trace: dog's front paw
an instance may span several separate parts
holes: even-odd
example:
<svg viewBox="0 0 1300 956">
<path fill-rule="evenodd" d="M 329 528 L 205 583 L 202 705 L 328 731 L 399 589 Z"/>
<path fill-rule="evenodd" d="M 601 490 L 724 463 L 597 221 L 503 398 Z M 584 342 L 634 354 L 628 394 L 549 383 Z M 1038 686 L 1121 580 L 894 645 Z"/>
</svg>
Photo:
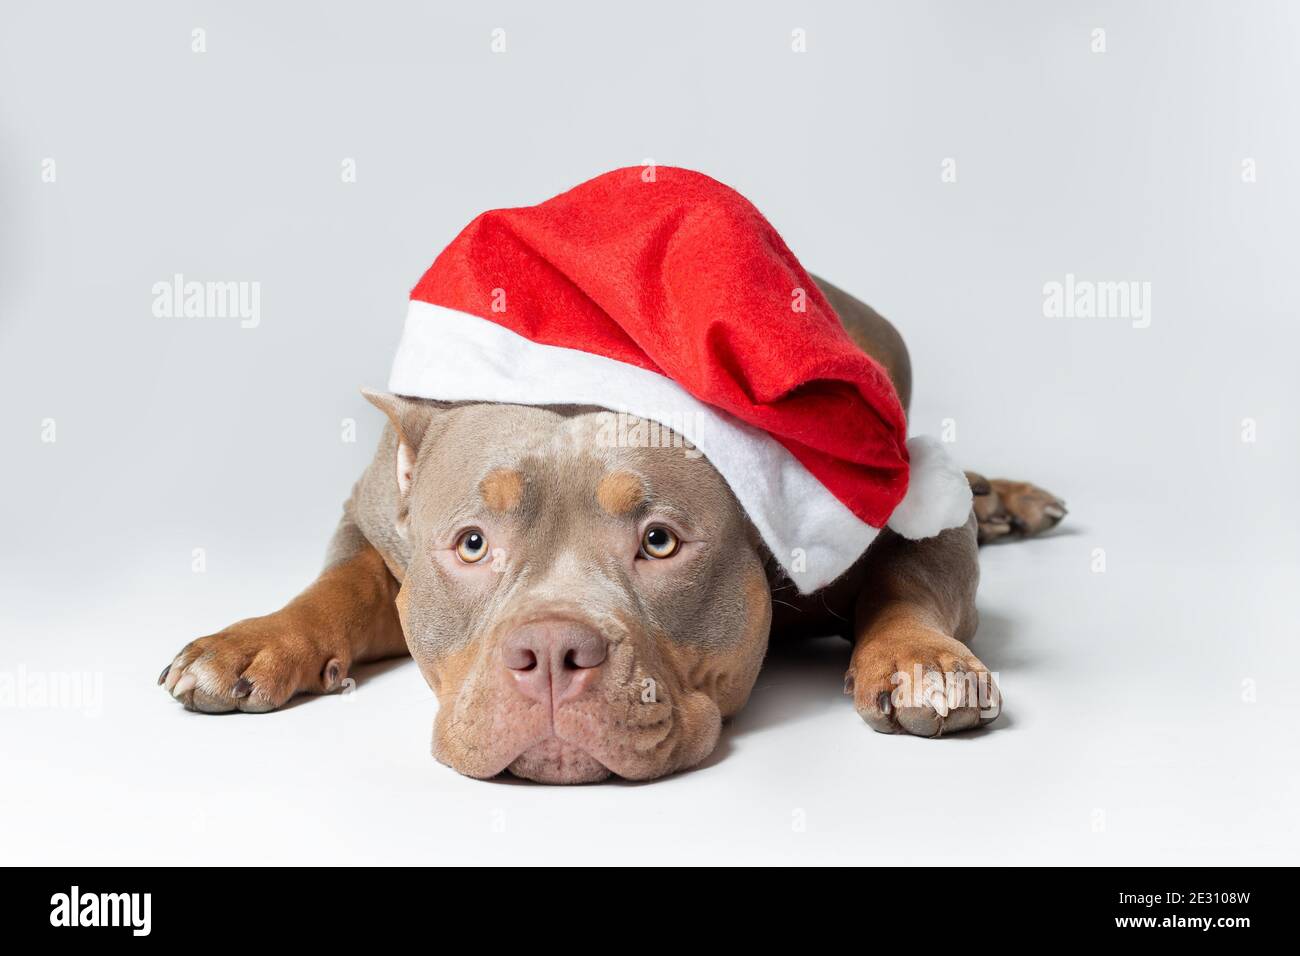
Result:
<svg viewBox="0 0 1300 956">
<path fill-rule="evenodd" d="M 919 630 L 904 635 L 867 641 L 856 648 L 845 681 L 845 692 L 853 695 L 857 711 L 872 728 L 883 733 L 908 733 L 932 738 L 990 723 L 1001 712 L 1002 698 L 992 674 L 962 643 L 937 631 Z"/>
<path fill-rule="evenodd" d="M 339 688 L 347 672 L 346 662 L 316 647 L 311 640 L 278 615 L 242 621 L 216 634 L 197 639 L 185 647 L 159 676 L 158 682 L 188 709 L 212 714 L 237 710 L 258 713 L 278 709 L 299 693 L 327 693 Z"/>
</svg>

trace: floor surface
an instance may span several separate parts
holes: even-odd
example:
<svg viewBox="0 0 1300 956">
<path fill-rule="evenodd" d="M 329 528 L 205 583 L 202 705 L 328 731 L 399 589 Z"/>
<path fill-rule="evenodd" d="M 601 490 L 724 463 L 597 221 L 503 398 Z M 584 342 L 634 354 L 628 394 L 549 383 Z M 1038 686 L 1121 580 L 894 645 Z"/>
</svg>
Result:
<svg viewBox="0 0 1300 956">
<path fill-rule="evenodd" d="M 144 617 L 148 596 L 124 589 L 92 607 L 62 607 L 56 627 L 15 644 L 28 699 L 0 708 L 5 863 L 530 863 L 822 862 L 893 864 L 1285 862 L 1297 858 L 1300 785 L 1284 651 L 1277 640 L 1299 581 L 1294 567 L 1262 582 L 1255 570 L 1183 565 L 1174 554 L 1136 568 L 1094 572 L 1085 498 L 1071 497 L 1068 522 L 1046 539 L 984 549 L 978 653 L 998 674 L 1007 702 L 1004 715 L 986 731 L 934 740 L 878 735 L 861 723 L 840 688 L 849 648 L 834 638 L 774 650 L 750 701 L 705 767 L 656 782 L 559 788 L 507 780 L 482 782 L 460 777 L 428 755 L 434 700 L 410 660 L 369 667 L 351 695 L 306 699 L 272 715 L 203 716 L 183 711 L 152 682 L 179 644 L 185 622 L 221 614 L 221 605 L 274 600 L 274 574 L 255 593 L 219 575 L 189 575 L 189 588 Z M 70 686 L 59 708 L 41 706 L 34 689 L 85 671 L 99 676 Z M 1195 604 L 1198 593 L 1239 594 L 1216 611 Z M 53 596 L 30 592 L 32 617 L 49 614 Z M 21 619 L 23 610 L 9 594 L 8 614 Z"/>
</svg>

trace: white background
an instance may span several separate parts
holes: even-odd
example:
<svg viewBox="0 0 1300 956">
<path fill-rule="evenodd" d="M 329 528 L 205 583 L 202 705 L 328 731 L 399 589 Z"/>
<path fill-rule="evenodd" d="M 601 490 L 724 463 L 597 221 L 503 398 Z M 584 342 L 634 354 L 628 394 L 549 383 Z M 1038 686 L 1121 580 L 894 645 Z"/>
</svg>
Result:
<svg viewBox="0 0 1300 956">
<path fill-rule="evenodd" d="M 5 4 L 0 20 L 0 660 L 11 694 L 0 706 L 0 860 L 45 863 L 834 861 L 873 864 L 1297 862 L 1300 767 L 1296 737 L 1297 539 L 1297 223 L 1300 212 L 1300 7 L 1286 3 L 394 4 Z M 352 696 L 307 700 L 271 716 L 187 714 L 153 684 L 158 671 L 188 639 L 276 607 L 313 578 L 343 500 L 371 453 L 382 422 L 355 389 L 384 383 L 409 289 L 445 243 L 483 208 L 534 203 L 606 169 L 648 159 L 700 169 L 738 188 L 765 212 L 807 266 L 876 306 L 905 332 L 917 373 L 912 428 L 936 434 L 947 417 L 957 422 L 955 453 L 968 468 L 1034 480 L 1068 500 L 1068 522 L 1048 539 L 986 550 L 976 651 L 1001 677 L 1008 711 L 989 733 L 933 741 L 872 734 L 839 691 L 848 645 L 824 641 L 777 653 L 706 767 L 652 784 L 562 788 L 462 779 L 428 756 L 434 699 L 410 662 L 369 669 Z M 262 283 L 261 323 L 154 318 L 151 287 L 173 276 Z M 1065 278 L 1152 283 L 1152 320 L 1045 318 L 1042 285 Z M 103 682 L 92 711 L 42 708 L 13 695 L 15 681 L 84 671 Z M 191 53 L 193 28 L 206 28 L 207 53 Z M 206 548 L 207 573 L 191 572 L 192 549 Z M 506 29 L 507 53 L 489 52 L 495 27 Z M 807 30 L 807 53 L 791 52 L 792 29 Z M 344 418 L 357 420 L 357 442 L 339 440 Z M 946 157 L 957 160 L 957 183 L 940 182 Z M 356 160 L 357 182 L 340 182 L 344 158 Z M 1094 28 L 1106 30 L 1106 53 L 1091 52 Z M 42 160 L 53 158 L 58 180 L 42 183 Z"/>
</svg>

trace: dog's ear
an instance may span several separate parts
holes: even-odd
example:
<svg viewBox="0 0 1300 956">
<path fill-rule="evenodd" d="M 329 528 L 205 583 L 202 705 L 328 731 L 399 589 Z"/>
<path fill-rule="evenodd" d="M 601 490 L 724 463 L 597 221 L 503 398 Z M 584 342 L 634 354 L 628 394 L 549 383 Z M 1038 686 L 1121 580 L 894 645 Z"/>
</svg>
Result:
<svg viewBox="0 0 1300 956">
<path fill-rule="evenodd" d="M 410 490 L 416 458 L 434 412 L 437 407 L 424 401 L 362 388 L 360 393 L 373 405 L 387 416 L 394 428 L 398 442 L 396 461 L 396 477 L 403 510 Z"/>
</svg>

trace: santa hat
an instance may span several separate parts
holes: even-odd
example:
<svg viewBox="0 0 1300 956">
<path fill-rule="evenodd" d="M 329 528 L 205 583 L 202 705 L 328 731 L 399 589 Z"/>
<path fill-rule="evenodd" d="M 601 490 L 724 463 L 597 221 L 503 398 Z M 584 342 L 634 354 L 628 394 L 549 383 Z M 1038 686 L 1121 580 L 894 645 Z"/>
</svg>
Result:
<svg viewBox="0 0 1300 956">
<path fill-rule="evenodd" d="M 438 257 L 416 286 L 388 387 L 397 394 L 440 400 L 595 405 L 668 426 L 697 448 L 722 475 L 778 562 L 803 593 L 815 591 L 847 571 L 885 525 L 907 538 L 923 538 L 966 522 L 972 505 L 968 483 L 934 439 L 906 439 L 905 413 L 886 372 L 851 341 L 825 297 L 766 219 L 740 194 L 707 176 L 683 169 L 634 167 L 609 172 L 536 206 L 488 211 L 471 222 Z"/>
</svg>

